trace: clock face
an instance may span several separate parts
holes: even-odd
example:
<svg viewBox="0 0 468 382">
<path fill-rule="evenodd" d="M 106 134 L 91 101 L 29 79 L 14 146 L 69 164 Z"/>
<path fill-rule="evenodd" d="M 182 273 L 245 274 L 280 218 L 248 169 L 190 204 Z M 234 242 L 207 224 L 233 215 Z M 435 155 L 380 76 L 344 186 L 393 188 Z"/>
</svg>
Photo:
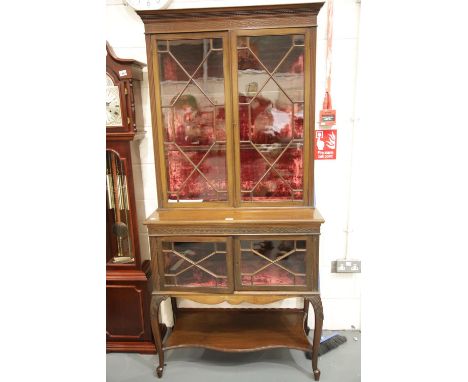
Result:
<svg viewBox="0 0 468 382">
<path fill-rule="evenodd" d="M 106 83 L 106 126 L 122 126 L 122 119 L 120 103 L 120 95 L 118 86 L 115 86 L 111 78 L 107 74 Z"/>
</svg>

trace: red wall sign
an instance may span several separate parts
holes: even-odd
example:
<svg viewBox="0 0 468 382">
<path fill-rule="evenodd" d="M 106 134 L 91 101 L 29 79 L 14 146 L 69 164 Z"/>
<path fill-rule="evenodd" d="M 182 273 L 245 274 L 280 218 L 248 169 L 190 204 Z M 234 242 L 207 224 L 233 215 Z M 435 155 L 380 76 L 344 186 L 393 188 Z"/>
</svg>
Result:
<svg viewBox="0 0 468 382">
<path fill-rule="evenodd" d="M 325 130 L 315 130 L 315 159 L 318 160 L 336 159 L 337 129 L 329 129 Z"/>
</svg>

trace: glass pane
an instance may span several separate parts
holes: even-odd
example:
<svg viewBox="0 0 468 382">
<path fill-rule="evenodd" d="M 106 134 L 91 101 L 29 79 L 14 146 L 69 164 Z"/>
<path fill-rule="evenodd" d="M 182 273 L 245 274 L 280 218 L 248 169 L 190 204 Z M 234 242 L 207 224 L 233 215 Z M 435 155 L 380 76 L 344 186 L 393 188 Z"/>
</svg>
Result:
<svg viewBox="0 0 468 382">
<path fill-rule="evenodd" d="M 296 241 L 296 248 L 299 250 L 305 250 L 306 248 L 306 241 L 304 240 L 298 240 L 300 241 Z"/>
<path fill-rule="evenodd" d="M 274 265 L 256 274 L 252 278 L 252 285 L 259 285 L 257 286 L 266 285 L 296 285 L 294 281 L 294 275 L 282 269 Z"/>
<path fill-rule="evenodd" d="M 175 141 L 178 145 L 187 146 L 207 145 L 212 144 L 215 140 L 215 127 L 214 118 L 215 108 L 209 103 L 207 99 L 199 90 L 199 88 L 190 83 L 184 91 L 185 94 L 180 96 L 170 108 L 163 108 L 164 122 L 166 141 Z"/>
<path fill-rule="evenodd" d="M 162 244 L 162 248 L 168 250 L 172 249 L 173 247 L 173 243 L 171 242 L 163 242 Z"/>
<path fill-rule="evenodd" d="M 106 196 L 107 250 L 107 263 L 134 263 L 134 255 L 132 245 L 132 233 L 130 217 L 130 209 L 125 166 L 116 153 L 109 150 L 106 153 Z"/>
<path fill-rule="evenodd" d="M 299 190 L 303 188 L 303 150 L 302 143 L 300 143 L 284 150 L 282 155 L 279 159 L 274 167 L 275 172 L 294 190 Z"/>
<path fill-rule="evenodd" d="M 304 101 L 304 47 L 294 47 L 285 58 L 273 75 L 273 77 L 278 84 L 288 95 L 293 101 Z"/>
<path fill-rule="evenodd" d="M 250 251 L 243 251 L 241 254 L 242 259 L 241 262 L 241 274 L 244 275 L 253 276 L 255 272 L 260 268 L 268 265 L 269 261 L 262 258 Z"/>
<path fill-rule="evenodd" d="M 164 268 L 164 279 L 167 286 L 200 287 L 227 287 L 227 253 L 225 247 L 225 243 L 201 242 L 170 242 L 170 247 L 164 244 L 168 242 L 163 242 Z"/>
<path fill-rule="evenodd" d="M 188 84 L 190 77 L 176 61 L 170 53 L 159 53 L 160 77 L 161 96 L 162 106 L 168 106 L 174 103 L 178 94 L 182 92 Z"/>
<path fill-rule="evenodd" d="M 300 139 L 304 138 L 304 105 L 300 103 L 294 103 L 293 109 L 294 113 L 293 118 L 293 137 L 296 139 Z"/>
<path fill-rule="evenodd" d="M 250 143 L 248 144 L 241 144 L 240 158 L 242 166 L 241 167 L 241 184 L 242 200 L 251 200 L 251 191 L 255 189 L 256 186 L 261 179 L 264 173 L 268 170 L 269 166 L 255 147 Z"/>
<path fill-rule="evenodd" d="M 201 147 L 185 148 L 172 144 L 167 144 L 166 149 L 167 177 L 169 181 L 168 187 L 169 195 L 169 200 L 176 202 L 182 200 L 212 200 L 227 201 L 226 162 L 226 145 L 223 143 L 215 143 L 207 148 Z"/>
<path fill-rule="evenodd" d="M 241 200 L 246 201 L 297 201 L 303 199 L 304 97 L 304 35 L 281 35 L 279 36 L 263 36 L 239 37 L 238 42 L 238 88 L 240 144 L 241 184 Z"/>
<path fill-rule="evenodd" d="M 161 40 L 157 42 L 157 49 L 159 53 L 163 52 L 167 52 L 168 50 L 168 41 L 166 40 Z"/>
<path fill-rule="evenodd" d="M 281 61 L 291 48 L 293 43 L 291 35 L 278 35 L 276 36 L 254 36 L 249 38 L 250 42 L 249 47 L 253 53 L 257 56 L 262 64 L 267 68 L 270 73 L 279 65 Z"/>
<path fill-rule="evenodd" d="M 122 126 L 122 120 L 120 100 L 120 96 L 119 87 L 114 84 L 112 78 L 106 74 L 106 126 L 109 127 Z"/>
<path fill-rule="evenodd" d="M 223 51 L 214 51 L 209 54 L 204 63 L 197 71 L 194 76 L 194 80 L 197 85 L 214 105 L 224 105 L 224 90 L 223 67 Z"/>
<path fill-rule="evenodd" d="M 162 112 L 163 120 L 168 198 L 170 202 L 182 202 L 227 201 L 226 141 L 223 52 L 222 38 L 206 39 L 190 39 L 158 42 Z"/>
<path fill-rule="evenodd" d="M 267 199 L 292 199 L 292 193 L 293 191 L 288 183 L 284 181 L 284 179 L 280 177 L 278 173 L 272 170 L 270 170 L 262 179 L 256 186 L 252 191 L 252 195 L 253 201 L 261 201 Z"/>
<path fill-rule="evenodd" d="M 242 285 L 251 286 L 306 286 L 306 260 L 305 241 L 283 240 L 243 240 L 241 243 L 241 279 Z"/>
<path fill-rule="evenodd" d="M 293 37 L 293 44 L 296 46 L 304 46 L 304 35 L 296 35 L 291 37 Z"/>
</svg>

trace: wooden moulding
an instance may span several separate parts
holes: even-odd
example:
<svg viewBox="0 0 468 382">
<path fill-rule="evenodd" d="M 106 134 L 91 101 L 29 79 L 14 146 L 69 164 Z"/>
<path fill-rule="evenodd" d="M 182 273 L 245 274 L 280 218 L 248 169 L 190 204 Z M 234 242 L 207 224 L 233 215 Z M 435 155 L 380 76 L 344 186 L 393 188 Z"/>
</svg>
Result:
<svg viewBox="0 0 468 382">
<path fill-rule="evenodd" d="M 225 208 L 226 209 L 186 210 L 157 210 L 143 223 L 148 226 L 149 236 L 194 235 L 266 235 L 270 234 L 281 235 L 296 234 L 301 235 L 320 234 L 320 226 L 324 221 L 318 210 L 311 208 L 276 208 L 272 209 L 264 208 L 251 209 Z"/>
<path fill-rule="evenodd" d="M 177 295 L 170 293 L 174 297 L 187 299 L 192 301 L 204 304 L 214 305 L 219 303 L 226 302 L 232 305 L 238 305 L 242 303 L 248 303 L 260 305 L 268 304 L 280 301 L 290 297 L 295 297 L 297 296 L 279 295 L 272 295 L 260 294 L 256 295 L 236 294 L 229 294 L 225 295 L 221 294 L 217 295 L 213 294 L 185 294 Z"/>
<path fill-rule="evenodd" d="M 106 127 L 106 137 L 107 141 L 129 141 L 136 138 L 141 139 L 144 134 L 143 130 L 138 131 L 136 124 L 136 113 L 141 114 L 141 109 L 140 82 L 143 79 L 142 70 L 147 65 L 134 59 L 125 59 L 117 57 L 109 43 L 107 41 L 106 46 L 106 74 L 111 77 L 114 84 L 119 87 L 120 99 L 122 115 L 122 125 L 118 126 Z M 135 99 L 140 102 L 135 103 Z"/>
<path fill-rule="evenodd" d="M 146 64 L 136 60 L 130 59 L 126 59 L 118 57 L 108 42 L 106 42 L 106 51 L 108 56 L 106 59 L 106 65 L 107 69 L 112 71 L 118 73 L 119 70 L 125 69 L 128 74 L 121 76 L 119 74 L 119 78 L 124 79 L 130 79 L 143 80 L 142 68 L 146 67 Z"/>
<path fill-rule="evenodd" d="M 319 228 L 311 226 L 295 226 L 271 225 L 267 227 L 257 226 L 247 226 L 239 224 L 238 225 L 220 226 L 201 226 L 183 227 L 175 225 L 157 226 L 152 226 L 149 230 L 149 236 L 172 236 L 189 235 L 202 236 L 225 235 L 247 235 L 258 236 L 273 235 L 277 236 L 290 235 L 319 235 Z"/>
<path fill-rule="evenodd" d="M 243 352 L 274 348 L 290 348 L 309 351 L 313 348 L 308 340 L 304 330 L 304 321 L 306 317 L 303 311 L 292 309 L 275 310 L 271 309 L 178 309 L 177 318 L 177 324 L 163 346 L 164 350 L 182 347 L 199 347 L 228 352 Z"/>
<path fill-rule="evenodd" d="M 157 353 L 155 344 L 153 340 L 141 341 L 110 341 L 108 340 L 106 344 L 106 353 L 119 352 L 132 353 L 149 354 L 153 354 Z M 163 336 L 167 333 L 167 328 L 164 324 L 160 324 L 160 329 Z"/>
<path fill-rule="evenodd" d="M 248 303 L 258 305 L 268 304 L 291 298 L 305 298 L 311 296 L 315 296 L 319 295 L 319 291 L 298 291 L 294 290 L 286 291 L 279 291 L 275 290 L 268 293 L 261 291 L 235 291 L 230 294 L 218 294 L 198 292 L 176 291 L 153 291 L 152 294 L 164 297 L 169 296 L 176 298 L 181 298 L 204 304 L 213 305 L 218 304 L 223 302 L 227 302 L 232 305 L 237 305 L 243 303 Z"/>
<path fill-rule="evenodd" d="M 147 282 L 147 277 L 144 272 L 137 269 L 130 269 L 121 270 L 117 268 L 112 269 L 108 269 L 106 272 L 106 281 L 142 281 Z"/>
<path fill-rule="evenodd" d="M 106 345 L 106 352 L 110 353 L 111 352 L 126 352 L 131 353 L 152 354 L 156 354 L 156 349 L 154 343 L 151 341 L 142 342 L 134 341 L 111 342 L 109 340 Z"/>
<path fill-rule="evenodd" d="M 295 27 L 307 27 L 316 26 L 317 15 L 324 2 L 317 3 L 287 4 L 277 5 L 210 8 L 157 10 L 137 11 L 145 25 L 146 34 L 159 33 L 172 33 L 188 31 L 196 32 L 201 31 L 209 31 L 243 29 Z"/>
</svg>

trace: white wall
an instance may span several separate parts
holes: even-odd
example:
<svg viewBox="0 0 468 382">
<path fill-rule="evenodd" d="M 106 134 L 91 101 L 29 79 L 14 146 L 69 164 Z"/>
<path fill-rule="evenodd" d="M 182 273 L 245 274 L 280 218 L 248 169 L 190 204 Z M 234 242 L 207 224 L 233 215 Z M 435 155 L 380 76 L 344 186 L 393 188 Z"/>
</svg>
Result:
<svg viewBox="0 0 468 382">
<path fill-rule="evenodd" d="M 361 274 L 330 274 L 330 261 L 347 256 L 359 259 L 364 255 L 356 251 L 353 245 L 353 215 L 349 208 L 352 203 L 351 183 L 353 170 L 352 159 L 354 120 L 356 58 L 357 54 L 360 5 L 356 0 L 334 0 L 334 24 L 332 88 L 333 107 L 337 109 L 338 147 L 337 160 L 315 162 L 316 204 L 326 221 L 322 228 L 320 251 L 320 275 L 321 291 L 325 314 L 324 329 L 349 329 L 352 325 L 360 329 Z M 154 162 L 147 72 L 145 68 L 142 86 L 143 118 L 137 123 L 147 131 L 145 139 L 133 143 L 133 168 L 135 175 L 137 214 L 140 223 L 158 207 Z M 106 13 L 106 38 L 118 56 L 124 58 L 132 58 L 146 63 L 146 52 L 143 23 L 133 9 L 119 0 L 107 0 Z M 325 84 L 326 4 L 320 12 L 318 20 L 317 69 L 317 113 L 321 109 Z M 220 1 L 210 0 L 173 0 L 169 8 L 189 8 L 219 6 Z M 297 3 L 306 1 L 244 0 L 222 1 L 223 6 L 238 5 Z M 140 224 L 139 235 L 142 257 L 149 260 L 149 248 L 147 230 Z M 299 299 L 292 299 L 271 305 L 277 307 L 292 307 L 301 306 Z M 170 307 L 167 301 L 162 310 L 162 318 L 167 324 L 171 325 Z M 181 306 L 193 306 L 197 304 L 187 301 L 180 301 Z"/>
</svg>

